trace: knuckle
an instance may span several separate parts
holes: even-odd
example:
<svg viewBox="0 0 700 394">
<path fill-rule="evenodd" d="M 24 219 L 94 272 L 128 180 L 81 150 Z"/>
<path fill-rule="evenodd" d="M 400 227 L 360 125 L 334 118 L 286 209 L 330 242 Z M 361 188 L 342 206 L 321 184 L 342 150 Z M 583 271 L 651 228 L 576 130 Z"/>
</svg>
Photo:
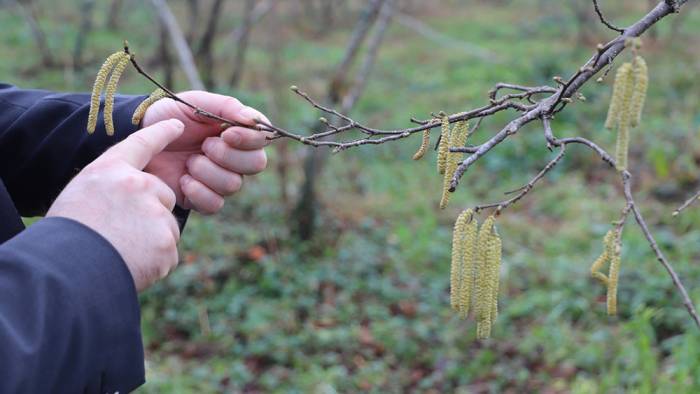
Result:
<svg viewBox="0 0 700 394">
<path fill-rule="evenodd" d="M 142 174 L 135 172 L 130 172 L 123 175 L 119 180 L 119 185 L 126 191 L 130 193 L 141 192 L 148 187 L 148 179 L 140 175 Z"/>
<path fill-rule="evenodd" d="M 141 134 L 139 133 L 135 133 L 126 138 L 132 141 L 132 142 L 145 148 L 150 148 L 152 143 Z"/>
</svg>

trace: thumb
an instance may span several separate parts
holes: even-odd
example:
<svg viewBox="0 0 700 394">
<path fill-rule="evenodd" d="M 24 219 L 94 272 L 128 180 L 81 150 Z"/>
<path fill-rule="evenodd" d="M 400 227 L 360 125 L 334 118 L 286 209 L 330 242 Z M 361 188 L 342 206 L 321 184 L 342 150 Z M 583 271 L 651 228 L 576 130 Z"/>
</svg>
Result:
<svg viewBox="0 0 700 394">
<path fill-rule="evenodd" d="M 112 158 L 121 159 L 137 169 L 141 170 L 150 162 L 152 158 L 163 150 L 172 142 L 182 135 L 184 128 L 184 124 L 176 118 L 159 122 L 135 132 L 118 144 L 117 144 L 104 154 Z"/>
</svg>

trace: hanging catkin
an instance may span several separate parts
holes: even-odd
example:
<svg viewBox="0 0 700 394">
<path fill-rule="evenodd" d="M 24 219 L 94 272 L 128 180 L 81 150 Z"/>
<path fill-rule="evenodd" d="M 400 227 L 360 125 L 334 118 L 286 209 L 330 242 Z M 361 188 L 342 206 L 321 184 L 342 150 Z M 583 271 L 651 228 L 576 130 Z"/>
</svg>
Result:
<svg viewBox="0 0 700 394">
<path fill-rule="evenodd" d="M 459 294 L 458 309 L 460 317 L 464 319 L 468 316 L 472 301 L 472 295 L 474 288 L 475 267 L 476 261 L 478 224 L 475 213 L 471 209 L 466 211 L 469 215 L 468 221 L 465 226 L 462 249 L 463 253 L 462 258 L 463 263 L 461 272 L 459 274 Z"/>
<path fill-rule="evenodd" d="M 489 258 L 492 262 L 490 263 L 493 287 L 492 302 L 491 318 L 490 318 L 492 326 L 494 325 L 498 315 L 498 297 L 500 281 L 500 269 L 502 258 L 502 242 L 500 236 L 497 231 L 495 225 L 493 227 L 493 234 L 490 240 Z"/>
<path fill-rule="evenodd" d="M 641 116 L 646 98 L 648 85 L 648 69 L 645 60 L 640 56 L 636 56 L 633 63 L 633 70 L 635 81 L 633 93 L 631 101 L 631 121 L 630 123 L 631 127 L 635 127 L 639 125 L 641 120 Z"/>
<path fill-rule="evenodd" d="M 448 153 L 450 141 L 450 125 L 448 116 L 442 112 L 441 123 L 441 130 L 440 141 L 438 146 L 437 165 L 438 170 L 439 174 L 445 174 Z"/>
<path fill-rule="evenodd" d="M 606 285 L 607 291 L 606 297 L 607 311 L 608 315 L 615 315 L 617 312 L 617 292 L 619 272 L 621 260 L 621 233 L 615 229 L 611 229 L 606 234 L 603 241 L 604 245 L 604 249 L 600 257 L 595 261 L 591 267 L 591 275 Z M 600 271 L 602 267 L 605 263 L 609 263 L 609 271 L 607 276 Z"/>
<path fill-rule="evenodd" d="M 618 127 L 620 118 L 620 114 L 622 106 L 624 100 L 626 84 L 625 81 L 630 70 L 630 67 L 624 64 L 618 68 L 613 85 L 613 91 L 605 125 L 606 129 L 612 130 Z"/>
<path fill-rule="evenodd" d="M 120 51 L 109 56 L 98 71 L 93 87 L 92 91 L 88 118 L 87 131 L 91 134 L 95 131 L 100 107 L 100 99 L 101 93 L 104 89 L 107 77 L 119 60 L 128 55 L 122 51 Z"/>
<path fill-rule="evenodd" d="M 618 171 L 624 171 L 627 167 L 630 123 L 632 114 L 632 110 L 631 106 L 635 79 L 631 63 L 625 63 L 620 68 L 624 68 L 622 79 L 619 83 L 624 83 L 623 93 L 624 92 L 620 110 L 616 150 L 616 167 Z"/>
<path fill-rule="evenodd" d="M 449 152 L 449 148 L 454 147 L 463 147 L 466 143 L 469 127 L 466 121 L 460 121 L 455 126 L 450 134 L 450 140 L 446 152 L 447 157 L 443 182 L 443 186 L 442 195 L 440 203 L 440 209 L 444 209 L 449 202 L 450 194 L 449 190 L 452 178 L 463 154 Z"/>
<path fill-rule="evenodd" d="M 450 276 L 450 306 L 457 312 L 460 308 L 461 275 L 463 270 L 465 246 L 464 241 L 467 222 L 472 214 L 470 209 L 460 214 L 455 222 L 453 232 L 452 250 Z"/>
<path fill-rule="evenodd" d="M 607 296 L 607 313 L 612 316 L 617 314 L 617 295 L 618 281 L 621 259 L 621 234 L 616 231 L 613 238 L 608 279 Z"/>
<path fill-rule="evenodd" d="M 413 160 L 419 160 L 424 156 L 428 149 L 430 141 L 430 129 L 427 129 L 423 131 L 421 144 L 418 150 L 413 156 Z"/>
<path fill-rule="evenodd" d="M 603 251 L 599 257 L 595 261 L 590 268 L 591 276 L 607 286 L 608 284 L 608 277 L 600 271 L 603 265 L 609 261 L 610 257 L 610 252 L 612 249 L 612 245 L 614 241 L 614 230 L 610 229 L 605 235 L 603 241 L 604 246 Z"/>
<path fill-rule="evenodd" d="M 104 121 L 107 135 L 112 136 L 114 133 L 113 112 L 114 102 L 114 97 L 116 93 L 118 83 L 121 76 L 130 60 L 130 55 L 124 53 L 124 56 L 120 57 L 111 74 L 105 90 Z"/>
<path fill-rule="evenodd" d="M 139 105 L 134 112 L 132 119 L 132 125 L 139 125 L 141 121 L 145 115 L 146 111 L 152 104 L 161 99 L 167 97 L 167 93 L 162 89 L 158 88 L 153 92 L 143 101 Z"/>
<path fill-rule="evenodd" d="M 493 245 L 492 240 L 493 234 L 494 216 L 489 216 L 482 224 L 478 234 L 477 247 L 477 274 L 475 282 L 476 286 L 475 293 L 475 307 L 477 326 L 477 338 L 482 339 L 490 337 L 492 322 L 491 317 L 493 309 L 494 282 L 492 265 L 493 263 Z"/>
</svg>

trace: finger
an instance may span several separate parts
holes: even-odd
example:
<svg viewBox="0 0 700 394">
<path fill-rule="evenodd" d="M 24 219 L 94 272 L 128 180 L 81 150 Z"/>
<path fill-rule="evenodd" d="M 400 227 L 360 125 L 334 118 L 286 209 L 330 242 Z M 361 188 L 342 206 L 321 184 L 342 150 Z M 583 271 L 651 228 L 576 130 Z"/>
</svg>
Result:
<svg viewBox="0 0 700 394">
<path fill-rule="evenodd" d="M 179 226 L 177 220 L 170 210 L 168 210 L 167 213 L 167 218 L 168 226 L 174 238 L 176 245 L 179 241 L 181 235 Z"/>
<path fill-rule="evenodd" d="M 221 134 L 221 138 L 232 147 L 241 150 L 253 150 L 260 149 L 268 145 L 270 141 L 268 139 L 272 134 L 268 132 L 240 127 L 230 127 Z"/>
<path fill-rule="evenodd" d="M 181 177 L 180 184 L 184 194 L 194 209 L 203 214 L 212 214 L 218 212 L 223 207 L 224 201 L 223 197 L 219 195 L 191 176 L 186 174 Z"/>
<path fill-rule="evenodd" d="M 207 157 L 203 155 L 192 155 L 187 161 L 186 165 L 189 173 L 192 177 L 200 182 L 215 192 L 222 196 L 228 196 L 238 191 L 242 184 L 242 179 L 241 175 L 223 168 L 213 162 Z"/>
<path fill-rule="evenodd" d="M 180 121 L 176 119 L 170 119 L 153 124 L 132 134 L 124 140 L 107 151 L 103 156 L 114 159 L 121 159 L 137 169 L 142 170 L 155 155 L 159 153 L 173 141 L 179 137 L 184 131 L 184 124 Z"/>
<path fill-rule="evenodd" d="M 173 210 L 175 206 L 176 202 L 176 196 L 174 191 L 165 183 L 161 179 L 156 176 L 149 173 L 142 172 L 142 174 L 149 179 L 149 182 L 159 201 L 169 212 Z"/>
<path fill-rule="evenodd" d="M 185 100 L 198 107 L 221 117 L 235 121 L 247 125 L 255 125 L 255 119 L 259 118 L 269 123 L 269 120 L 260 112 L 250 107 L 245 106 L 238 100 L 232 97 L 218 94 L 201 91 L 186 91 L 177 95 Z"/>
<path fill-rule="evenodd" d="M 244 175 L 252 175 L 260 172 L 264 170 L 267 164 L 267 158 L 265 153 L 262 149 L 256 150 L 241 150 L 232 148 L 220 138 L 216 137 L 210 137 L 205 140 L 202 146 L 203 151 L 207 157 L 220 166 L 228 170 Z"/>
</svg>

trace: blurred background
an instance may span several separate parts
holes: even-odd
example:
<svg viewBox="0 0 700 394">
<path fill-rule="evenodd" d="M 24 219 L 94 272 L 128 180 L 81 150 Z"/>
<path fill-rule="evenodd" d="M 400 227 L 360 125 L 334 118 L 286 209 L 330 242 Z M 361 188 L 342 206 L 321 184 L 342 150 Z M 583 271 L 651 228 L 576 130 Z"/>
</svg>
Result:
<svg viewBox="0 0 700 394">
<path fill-rule="evenodd" d="M 501 216 L 498 223 L 504 246 L 499 317 L 490 340 L 475 341 L 475 323 L 458 319 L 447 303 L 452 222 L 462 208 L 503 199 L 503 193 L 520 187 L 554 156 L 546 150 L 539 124 L 533 123 L 470 168 L 447 210 L 437 209 L 442 181 L 436 173 L 433 153 L 419 163 L 411 160 L 420 136 L 381 146 L 367 146 L 332 155 L 281 139 L 269 146 L 269 169 L 262 175 L 246 179 L 244 189 L 227 203 L 224 213 L 210 218 L 192 214 L 181 242 L 181 264 L 174 274 L 142 295 L 142 325 L 147 356 L 147 383 L 138 393 L 189 392 L 310 393 L 397 392 L 700 393 L 700 332 L 694 327 L 666 272 L 656 261 L 637 226 L 630 220 L 624 232 L 618 318 L 606 316 L 604 288 L 589 277 L 589 266 L 602 250 L 602 237 L 623 206 L 619 177 L 585 149 L 572 146 L 563 162 L 524 199 Z M 378 128 L 408 127 L 410 117 L 428 118 L 431 111 L 458 112 L 486 104 L 488 90 L 497 82 L 552 85 L 552 76 L 568 76 L 588 59 L 597 44 L 614 36 L 597 21 L 590 0 L 396 1 L 390 12 L 380 10 L 382 1 L 302 0 L 64 0 L 0 0 L 0 80 L 23 87 L 88 92 L 100 63 L 128 39 L 142 66 L 177 91 L 200 87 L 236 97 L 266 113 L 274 123 L 298 131 L 316 128 L 319 114 L 288 90 L 292 84 Z M 696 304 L 700 302 L 700 204 L 673 219 L 670 213 L 699 187 L 700 154 L 700 6 L 691 0 L 678 15 L 667 17 L 645 36 L 642 53 L 649 63 L 651 83 L 643 124 L 633 131 L 630 162 L 636 197 L 660 244 L 686 284 Z M 558 114 L 553 127 L 559 136 L 583 135 L 612 151 L 616 136 L 603 128 L 612 77 L 601 84 L 590 82 L 581 92 L 588 98 Z M 602 1 L 607 17 L 620 26 L 637 21 L 656 1 Z M 148 94 L 154 87 L 131 69 L 119 89 L 123 94 Z M 499 130 L 513 113 L 504 113 L 483 122 L 475 144 Z M 366 29 L 356 53 L 347 48 Z M 352 93 L 358 95 L 355 102 L 342 101 Z"/>
</svg>

